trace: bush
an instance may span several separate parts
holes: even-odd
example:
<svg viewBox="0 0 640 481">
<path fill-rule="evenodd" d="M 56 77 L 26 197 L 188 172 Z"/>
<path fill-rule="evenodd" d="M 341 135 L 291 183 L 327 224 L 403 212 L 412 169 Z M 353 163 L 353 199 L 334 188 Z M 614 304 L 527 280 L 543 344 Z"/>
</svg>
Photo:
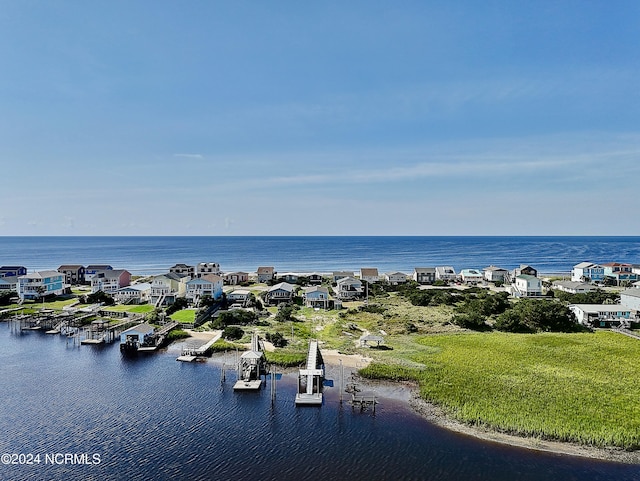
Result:
<svg viewBox="0 0 640 481">
<path fill-rule="evenodd" d="M 181 298 L 176 298 L 175 302 L 165 310 L 167 315 L 168 316 L 180 310 L 182 310 L 188 307 L 188 302 L 186 298 L 180 297 Z"/>
<path fill-rule="evenodd" d="M 581 329 L 576 323 L 573 315 L 567 306 L 553 300 L 522 299 L 511 309 L 498 316 L 494 327 L 500 330 L 510 332 L 575 332 Z"/>
<path fill-rule="evenodd" d="M 244 331 L 240 328 L 236 326 L 227 326 L 222 333 L 222 338 L 229 340 L 236 340 L 240 339 L 245 335 Z"/>
<path fill-rule="evenodd" d="M 267 333 L 265 337 L 267 341 L 271 342 L 274 346 L 275 347 L 280 348 L 285 347 L 288 343 L 288 342 L 281 333 L 277 332 L 272 334 L 271 333 Z"/>
<path fill-rule="evenodd" d="M 251 311 L 239 310 L 233 310 L 231 311 L 223 312 L 216 318 L 212 322 L 212 326 L 216 329 L 224 328 L 230 325 L 249 325 L 254 323 L 257 319 L 257 317 L 255 313 Z"/>
<path fill-rule="evenodd" d="M 85 300 L 87 304 L 97 304 L 102 303 L 107 306 L 110 306 L 115 304 L 113 297 L 106 293 L 102 291 L 97 291 L 97 292 L 89 294 L 86 296 Z"/>
</svg>

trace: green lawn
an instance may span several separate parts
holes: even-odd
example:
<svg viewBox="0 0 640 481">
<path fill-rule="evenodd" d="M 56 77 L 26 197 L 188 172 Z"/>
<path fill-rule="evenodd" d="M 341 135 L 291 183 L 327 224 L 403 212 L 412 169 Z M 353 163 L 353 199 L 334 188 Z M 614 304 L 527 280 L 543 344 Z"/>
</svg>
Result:
<svg viewBox="0 0 640 481">
<path fill-rule="evenodd" d="M 137 314 L 146 314 L 154 310 L 154 306 L 149 304 L 144 304 L 142 305 L 120 305 L 105 307 L 103 310 L 113 312 L 125 312 Z"/>
<path fill-rule="evenodd" d="M 521 335 L 494 333 L 453 334 L 417 337 L 412 344 L 407 338 L 400 341 L 399 349 L 375 352 L 379 361 L 361 372 L 366 376 L 388 378 L 412 378 L 419 382 L 422 397 L 441 406 L 454 417 L 468 423 L 485 425 L 507 432 L 600 446 L 615 446 L 631 449 L 640 448 L 640 379 L 637 374 L 637 363 L 640 358 L 640 341 L 611 332 Z"/>
<path fill-rule="evenodd" d="M 194 323 L 197 310 L 195 309 L 185 309 L 176 312 L 169 317 L 173 320 L 182 323 L 188 323 L 192 324 Z"/>
</svg>

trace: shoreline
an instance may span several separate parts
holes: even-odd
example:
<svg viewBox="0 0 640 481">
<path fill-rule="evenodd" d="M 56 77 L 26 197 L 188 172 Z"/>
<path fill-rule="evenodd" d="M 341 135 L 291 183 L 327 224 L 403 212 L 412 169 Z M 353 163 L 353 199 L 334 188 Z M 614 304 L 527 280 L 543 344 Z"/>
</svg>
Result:
<svg viewBox="0 0 640 481">
<path fill-rule="evenodd" d="M 421 398 L 418 392 L 418 385 L 408 381 L 396 382 L 384 380 L 373 380 L 360 377 L 360 383 L 372 389 L 380 388 L 385 397 L 403 402 L 414 412 L 430 423 L 447 430 L 485 441 L 520 448 L 560 455 L 585 458 L 602 461 L 636 465 L 640 465 L 640 450 L 634 451 L 626 451 L 622 448 L 589 446 L 571 442 L 559 441 L 523 435 L 512 434 L 499 431 L 487 426 L 475 426 L 458 421 L 445 413 L 442 408 Z"/>
</svg>

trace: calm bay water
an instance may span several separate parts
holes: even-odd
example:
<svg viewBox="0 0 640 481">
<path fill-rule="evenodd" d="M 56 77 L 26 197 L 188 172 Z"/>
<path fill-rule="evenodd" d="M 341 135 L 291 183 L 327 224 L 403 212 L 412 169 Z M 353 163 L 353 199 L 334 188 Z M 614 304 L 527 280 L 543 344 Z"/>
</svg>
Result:
<svg viewBox="0 0 640 481">
<path fill-rule="evenodd" d="M 573 265 L 583 261 L 640 263 L 640 237 L 0 237 L 0 265 L 24 265 L 30 270 L 55 269 L 62 264 L 110 264 L 116 268 L 125 268 L 135 274 L 150 274 L 164 272 L 175 263 L 219 262 L 223 271 L 242 270 L 253 273 L 261 265 L 275 266 L 278 272 L 295 271 L 302 272 L 344 270 L 357 270 L 362 267 L 378 267 L 381 273 L 396 270 L 412 273 L 413 267 L 451 265 L 457 270 L 464 268 L 483 268 L 492 264 L 511 269 L 523 263 L 532 265 L 542 272 L 569 272 Z"/>
<path fill-rule="evenodd" d="M 326 403 L 320 408 L 295 408 L 294 402 L 296 375 L 285 375 L 279 382 L 275 406 L 271 406 L 269 389 L 254 393 L 233 393 L 233 373 L 222 383 L 219 361 L 190 364 L 175 362 L 180 346 L 148 356 L 129 359 L 122 357 L 116 344 L 99 348 L 69 344 L 65 338 L 34 332 L 16 333 L 6 322 L 0 323 L 0 378 L 2 382 L 0 429 L 0 453 L 41 453 L 76 453 L 99 454 L 99 465 L 0 465 L 0 479 L 12 480 L 71 479 L 96 480 L 319 480 L 618 480 L 639 480 L 640 467 L 530 451 L 472 439 L 431 425 L 395 399 L 381 398 L 376 414 L 355 412 L 347 405 L 340 406 L 338 388 L 326 388 Z"/>
</svg>

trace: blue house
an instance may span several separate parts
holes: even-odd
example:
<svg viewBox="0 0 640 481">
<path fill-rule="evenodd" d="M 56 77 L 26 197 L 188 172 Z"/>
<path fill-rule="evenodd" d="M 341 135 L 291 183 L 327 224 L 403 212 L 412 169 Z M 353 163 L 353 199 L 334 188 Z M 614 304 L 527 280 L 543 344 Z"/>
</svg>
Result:
<svg viewBox="0 0 640 481">
<path fill-rule="evenodd" d="M 64 274 L 54 271 L 41 271 L 22 276 L 18 278 L 18 294 L 21 300 L 27 299 L 34 300 L 50 295 L 62 295 L 64 291 L 65 278 Z"/>
<path fill-rule="evenodd" d="M 26 267 L 22 266 L 0 266 L 0 277 L 17 277 L 26 275 L 27 271 Z"/>
</svg>

